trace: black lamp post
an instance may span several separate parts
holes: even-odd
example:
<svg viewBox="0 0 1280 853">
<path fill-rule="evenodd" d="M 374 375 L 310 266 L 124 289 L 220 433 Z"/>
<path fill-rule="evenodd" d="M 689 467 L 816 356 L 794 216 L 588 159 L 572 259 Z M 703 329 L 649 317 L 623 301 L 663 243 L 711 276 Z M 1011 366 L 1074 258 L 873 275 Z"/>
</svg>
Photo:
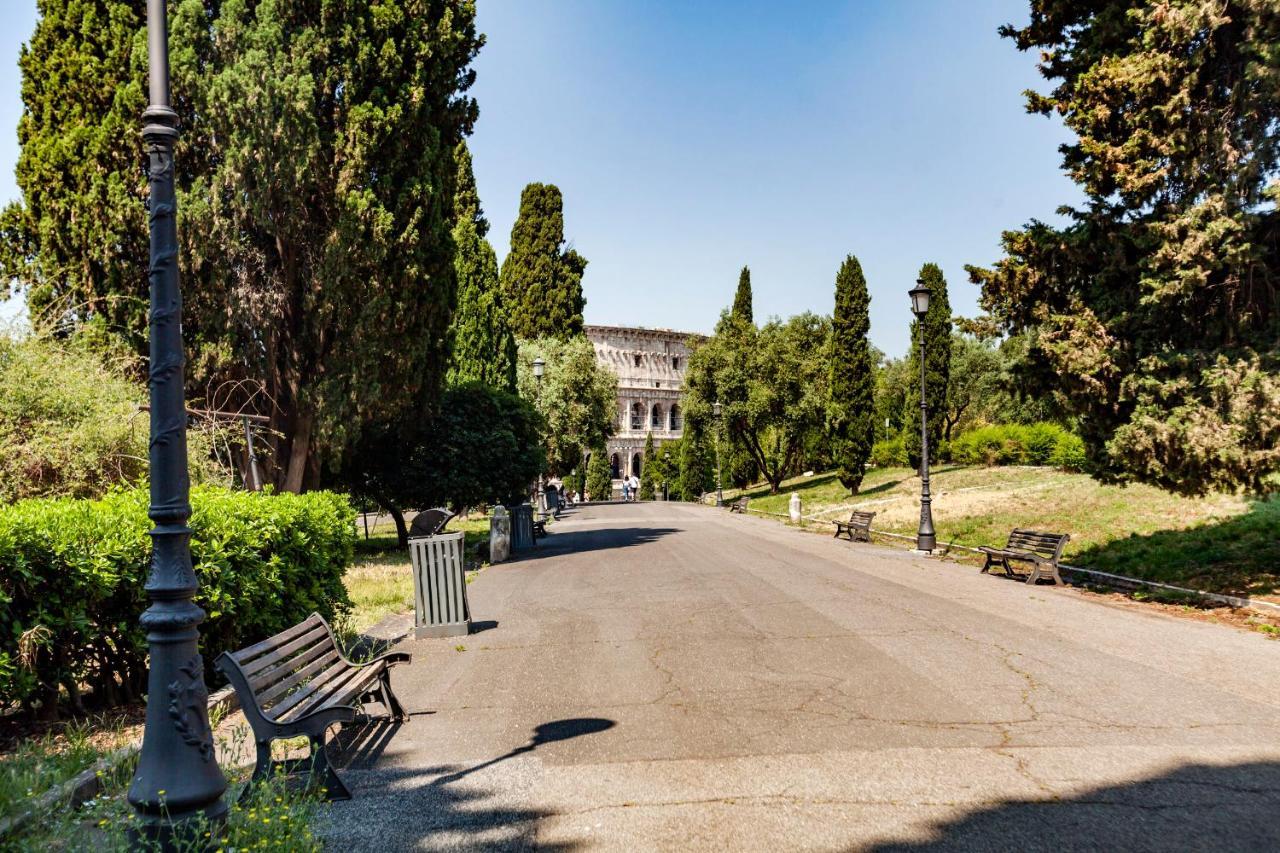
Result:
<svg viewBox="0 0 1280 853">
<path fill-rule="evenodd" d="M 535 393 L 536 397 L 540 398 L 540 388 L 545 369 L 545 361 L 540 357 L 536 357 L 532 363 L 533 374 L 535 379 Z M 540 471 L 538 476 L 537 485 L 537 497 L 538 507 L 540 511 L 546 511 L 546 505 L 542 471 Z"/>
<path fill-rule="evenodd" d="M 715 401 L 712 408 L 714 417 L 716 424 L 716 466 L 717 488 L 717 506 L 723 506 L 720 448 L 720 423 L 722 411 L 722 406 L 720 402 Z"/>
<path fill-rule="evenodd" d="M 663 498 L 664 502 L 669 501 L 669 488 L 670 466 L 670 452 L 664 450 L 663 455 Z"/>
<path fill-rule="evenodd" d="M 157 842 L 166 849 L 186 833 L 187 822 L 201 815 L 215 823 L 224 819 L 228 808 L 223 796 L 228 784 L 217 763 L 208 716 L 203 661 L 198 651 L 198 627 L 206 613 L 192 602 L 199 585 L 191 561 L 187 521 L 190 516 L 183 353 L 173 150 L 178 135 L 177 116 L 169 103 L 166 0 L 148 0 L 149 105 L 143 115 L 143 134 L 149 158 L 150 290 L 150 507 L 152 550 L 150 573 L 146 588 L 152 602 L 139 621 L 147 633 L 150 659 L 146 717 L 140 760 L 127 796 L 139 819 L 135 845 Z"/>
<path fill-rule="evenodd" d="M 928 406 L 926 396 L 926 387 L 925 332 L 923 324 L 929 307 L 930 291 L 921 278 L 916 281 L 917 287 L 909 291 L 913 312 L 919 320 L 921 397 L 921 453 L 920 474 L 922 482 L 920 521 L 917 537 L 917 550 L 930 553 L 936 548 L 936 537 L 931 512 L 931 502 L 929 478 Z"/>
</svg>

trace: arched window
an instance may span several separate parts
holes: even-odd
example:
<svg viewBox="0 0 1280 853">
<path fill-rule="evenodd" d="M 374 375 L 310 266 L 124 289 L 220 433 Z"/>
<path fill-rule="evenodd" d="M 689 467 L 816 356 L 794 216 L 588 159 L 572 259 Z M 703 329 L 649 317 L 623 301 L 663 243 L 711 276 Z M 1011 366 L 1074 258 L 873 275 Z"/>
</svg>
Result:
<svg viewBox="0 0 1280 853">
<path fill-rule="evenodd" d="M 682 427 L 681 413 L 678 404 L 672 404 L 669 414 L 669 429 L 672 431 L 680 431 Z"/>
<path fill-rule="evenodd" d="M 633 356 L 634 362 L 634 367 L 639 368 L 641 365 L 642 357 L 640 354 L 636 354 Z"/>
<path fill-rule="evenodd" d="M 632 474 L 637 477 L 641 476 L 641 453 L 635 453 L 632 458 Z"/>
<path fill-rule="evenodd" d="M 655 402 L 652 407 L 650 415 L 650 427 L 653 429 L 661 429 L 663 421 L 661 406 Z"/>
<path fill-rule="evenodd" d="M 613 453 L 610 458 L 611 477 L 614 479 L 620 479 L 620 461 L 618 453 Z"/>
<path fill-rule="evenodd" d="M 644 424 L 644 409 L 642 403 L 636 402 L 631 406 L 630 428 L 634 430 L 639 430 L 643 428 Z"/>
</svg>

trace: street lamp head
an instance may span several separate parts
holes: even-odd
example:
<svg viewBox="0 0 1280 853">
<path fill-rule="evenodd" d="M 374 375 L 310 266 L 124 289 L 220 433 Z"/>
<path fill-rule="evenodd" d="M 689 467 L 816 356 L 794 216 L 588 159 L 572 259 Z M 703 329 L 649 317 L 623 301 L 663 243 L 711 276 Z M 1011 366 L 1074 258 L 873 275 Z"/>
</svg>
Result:
<svg viewBox="0 0 1280 853">
<path fill-rule="evenodd" d="M 535 379 L 540 380 L 544 373 L 545 361 L 540 357 L 534 359 L 532 366 Z"/>
<path fill-rule="evenodd" d="M 918 318 L 922 319 L 927 313 L 929 306 L 931 292 L 922 279 L 917 279 L 917 287 L 909 291 L 912 304 L 912 310 Z"/>
<path fill-rule="evenodd" d="M 722 407 L 721 403 L 717 401 L 718 402 L 714 402 L 712 408 L 714 417 L 719 418 L 722 413 Z"/>
</svg>

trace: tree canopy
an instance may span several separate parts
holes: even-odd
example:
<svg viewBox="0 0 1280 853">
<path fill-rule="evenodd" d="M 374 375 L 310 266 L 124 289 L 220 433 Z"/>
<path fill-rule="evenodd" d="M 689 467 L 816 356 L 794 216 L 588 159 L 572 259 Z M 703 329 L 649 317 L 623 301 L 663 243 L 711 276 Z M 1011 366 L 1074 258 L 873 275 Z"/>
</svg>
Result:
<svg viewBox="0 0 1280 853">
<path fill-rule="evenodd" d="M 437 396 L 447 362 L 447 333 L 454 308 L 454 150 L 476 118 L 470 63 L 481 45 L 470 0 L 446 0 L 426 6 L 401 0 L 378 3 L 285 4 L 182 0 L 171 15 L 173 101 L 183 125 L 176 156 L 189 389 L 216 394 L 220 407 L 259 411 L 272 417 L 264 462 L 277 487 L 295 490 L 317 484 L 323 459 L 340 457 L 362 430 Z M 145 353 L 147 238 L 138 121 L 145 104 L 145 24 L 141 0 L 49 0 L 22 63 L 24 109 L 19 183 L 24 201 L 4 213 L 4 269 L 26 291 L 35 316 L 73 324 L 95 319 Z"/>
<path fill-rule="evenodd" d="M 549 473 L 556 475 L 565 474 L 582 465 L 583 454 L 591 448 L 602 446 L 612 434 L 616 424 L 616 403 L 617 377 L 608 369 L 598 364 L 592 344 L 582 335 L 565 340 L 553 337 L 519 342 L 518 385 L 520 395 L 533 404 L 547 425 L 543 440 Z M 540 382 L 533 377 L 532 362 L 539 356 L 545 361 L 544 374 Z"/>
<path fill-rule="evenodd" d="M 831 326 L 828 319 L 807 312 L 785 321 L 771 320 L 757 332 L 734 322 L 721 324 L 726 329 L 709 339 L 693 353 L 686 376 L 686 414 L 692 420 L 713 425 L 711 410 L 715 401 L 722 402 L 724 427 L 729 437 L 743 448 L 774 491 L 803 462 L 824 455 L 814 448 L 825 440 Z"/>
<path fill-rule="evenodd" d="M 520 339 L 554 337 L 565 339 L 582 334 L 585 303 L 582 288 L 582 279 L 587 263 L 586 259 L 565 244 L 562 192 L 553 184 L 529 183 L 522 192 L 519 213 L 512 227 L 510 250 L 502 266 L 500 281 L 512 331 Z"/>
<path fill-rule="evenodd" d="M 1033 0 L 1029 24 L 1000 31 L 1020 49 L 1041 52 L 1040 72 L 1054 87 L 1047 93 L 1027 92 L 1029 112 L 1060 116 L 1077 139 L 1062 147 L 1063 167 L 1088 196 L 1085 205 L 1062 210 L 1071 220 L 1062 228 L 1035 221 L 1003 236 L 1004 257 L 991 268 L 969 267 L 971 279 L 982 286 L 982 304 L 1007 332 L 1027 333 L 1028 347 L 1019 369 L 1024 383 L 1059 392 L 1084 437 L 1092 471 L 1105 479 L 1142 481 L 1187 494 L 1219 489 L 1275 490 L 1280 461 L 1280 319 L 1276 269 L 1280 268 L 1280 184 L 1276 180 L 1280 133 L 1280 10 L 1274 2 L 1183 0 L 1158 4 L 1129 0 L 1100 5 Z"/>
</svg>

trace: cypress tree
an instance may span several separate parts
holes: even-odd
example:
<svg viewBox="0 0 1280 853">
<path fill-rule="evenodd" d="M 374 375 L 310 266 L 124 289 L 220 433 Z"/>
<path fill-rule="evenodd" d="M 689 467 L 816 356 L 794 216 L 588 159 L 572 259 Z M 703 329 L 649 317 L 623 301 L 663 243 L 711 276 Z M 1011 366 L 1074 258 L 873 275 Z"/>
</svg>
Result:
<svg viewBox="0 0 1280 853">
<path fill-rule="evenodd" d="M 931 462 L 936 461 L 938 450 L 944 434 L 951 357 L 952 321 L 946 282 L 941 270 L 935 263 L 925 263 L 919 277 L 931 293 L 929 309 L 923 321 L 913 321 L 911 350 L 909 356 L 909 373 L 912 391 L 907 396 L 904 415 L 904 444 L 910 465 L 918 468 L 921 458 L 920 415 L 920 337 L 923 333 L 926 349 L 926 398 L 928 405 L 928 430 Z"/>
<path fill-rule="evenodd" d="M 643 451 L 643 464 L 639 499 L 644 500 L 653 500 L 655 496 L 655 476 L 659 473 L 656 468 L 657 458 L 653 437 L 651 431 L 647 435 Z"/>
<path fill-rule="evenodd" d="M 530 183 L 523 189 L 519 213 L 511 231 L 511 248 L 502 266 L 500 278 L 501 292 L 508 311 L 508 321 L 515 335 L 524 339 L 551 337 L 566 339 L 582 332 L 585 301 L 581 284 L 587 261 L 573 249 L 565 247 L 562 194 L 558 187 L 552 184 Z"/>
<path fill-rule="evenodd" d="M 481 208 L 468 147 L 464 142 L 458 144 L 454 153 L 457 170 L 454 201 L 455 223 L 452 233 L 455 248 L 454 265 L 458 283 L 458 302 L 451 329 L 451 357 L 448 382 L 452 386 L 477 381 L 511 391 L 515 391 L 515 341 L 507 322 L 499 288 L 497 260 L 493 247 L 485 237 L 489 226 Z"/>
<path fill-rule="evenodd" d="M 612 480 L 607 451 L 603 445 L 592 451 L 587 468 L 585 490 L 592 501 L 606 501 L 612 499 Z"/>
<path fill-rule="evenodd" d="M 734 319 L 741 321 L 749 325 L 753 323 L 753 300 L 749 266 L 744 266 L 741 271 L 731 313 Z"/>
<path fill-rule="evenodd" d="M 138 353 L 146 353 L 148 237 L 143 211 L 147 190 L 138 120 L 145 105 L 145 4 L 131 0 L 44 0 L 35 30 L 20 52 L 22 113 L 17 130 L 20 149 L 15 175 L 23 200 L 7 206 L 0 224 L 0 272 L 24 291 L 31 317 L 37 325 L 69 318 L 98 321 L 111 331 L 124 336 Z M 189 183 L 191 133 L 187 103 L 175 99 L 183 127 L 176 154 L 180 190 Z M 185 317 L 188 336 L 193 321 Z"/>
<path fill-rule="evenodd" d="M 855 257 L 848 255 L 842 264 L 836 278 L 835 306 L 833 315 L 828 420 L 834 458 L 841 483 L 854 493 L 858 491 L 874 440 L 874 367 L 871 346 L 867 337 L 869 330 L 869 294 L 861 266 Z"/>
</svg>

